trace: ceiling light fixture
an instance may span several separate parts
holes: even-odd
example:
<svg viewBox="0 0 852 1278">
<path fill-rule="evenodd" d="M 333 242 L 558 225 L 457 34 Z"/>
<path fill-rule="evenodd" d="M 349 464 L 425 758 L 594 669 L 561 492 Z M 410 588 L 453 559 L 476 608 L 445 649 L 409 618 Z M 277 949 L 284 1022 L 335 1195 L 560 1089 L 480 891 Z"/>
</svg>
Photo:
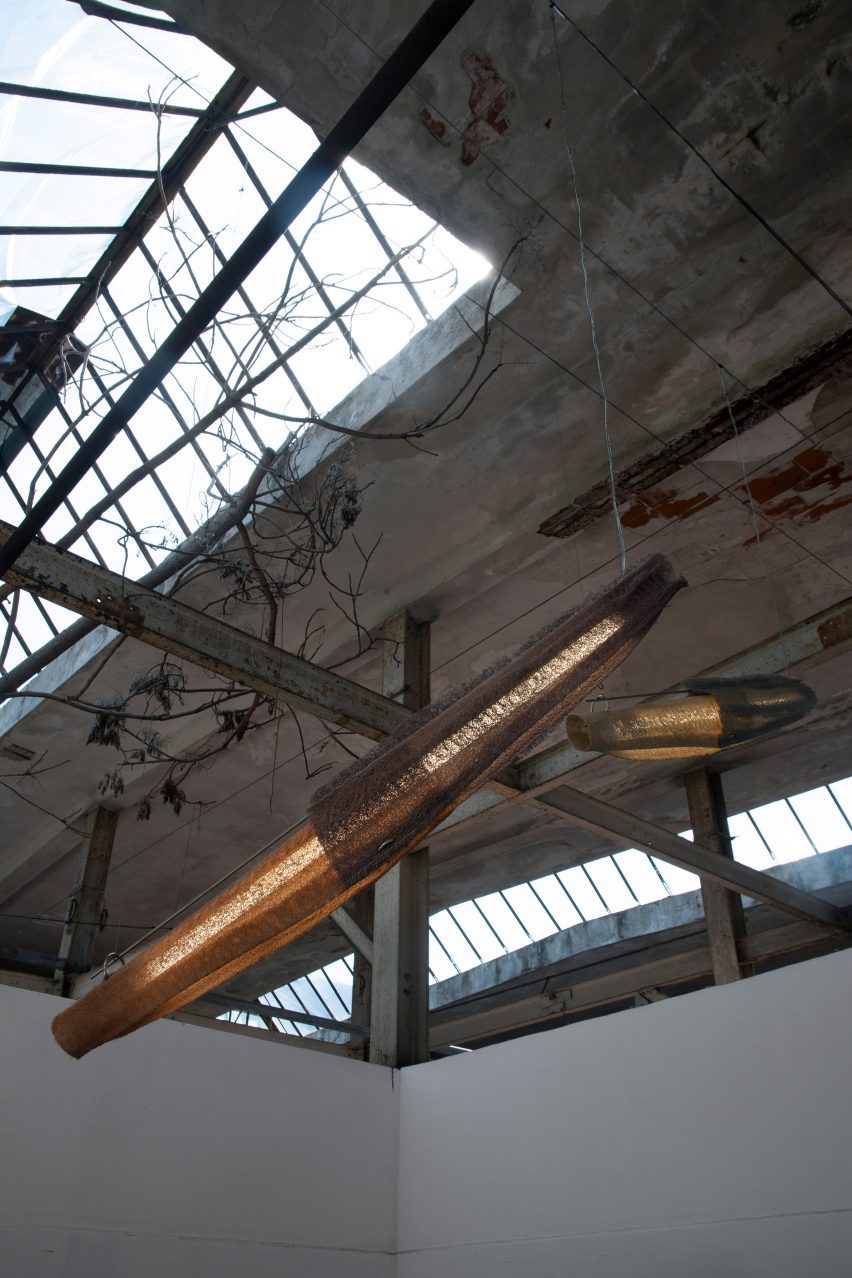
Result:
<svg viewBox="0 0 852 1278">
<path fill-rule="evenodd" d="M 567 736 L 574 747 L 583 752 L 604 753 L 627 759 L 654 760 L 702 756 L 735 745 L 742 744 L 782 728 L 804 717 L 817 704 L 814 692 L 800 681 L 780 676 L 755 676 L 729 679 L 699 678 L 686 681 L 681 687 L 687 695 L 645 702 L 632 708 L 566 717 Z"/>
<path fill-rule="evenodd" d="M 182 1007 L 304 934 L 333 910 L 383 875 L 467 797 L 530 745 L 629 655 L 683 583 L 663 557 L 654 556 L 544 631 L 515 656 L 449 702 L 433 704 L 412 718 L 405 736 L 388 738 L 315 796 L 307 824 L 238 881 L 54 1019 L 53 1032 L 61 1047 L 75 1057 Z"/>
</svg>

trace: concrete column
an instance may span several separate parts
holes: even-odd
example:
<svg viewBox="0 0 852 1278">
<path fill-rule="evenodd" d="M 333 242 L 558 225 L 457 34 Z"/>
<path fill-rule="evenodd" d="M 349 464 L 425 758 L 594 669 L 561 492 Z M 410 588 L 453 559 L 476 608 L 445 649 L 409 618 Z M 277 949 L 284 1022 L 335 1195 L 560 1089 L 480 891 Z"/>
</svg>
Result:
<svg viewBox="0 0 852 1278">
<path fill-rule="evenodd" d="M 87 835 L 82 847 L 80 864 L 60 944 L 59 957 L 67 961 L 67 969 L 57 971 L 55 980 L 58 991 L 65 993 L 72 973 L 87 971 L 91 966 L 95 940 L 103 925 L 105 889 L 119 813 L 99 806 L 91 810 L 87 818 Z"/>
<path fill-rule="evenodd" d="M 370 1061 L 397 1067 L 428 1060 L 428 925 L 429 871 L 428 848 L 419 848 L 406 856 L 375 885 L 374 905 Z M 385 624 L 384 635 L 383 693 L 414 710 L 419 709 L 430 700 L 430 623 L 418 622 L 405 611 Z"/>
<path fill-rule="evenodd" d="M 746 931 L 741 895 L 702 879 L 701 888 L 709 944 L 716 984 L 731 983 L 750 973 L 742 968 L 739 957 L 739 942 Z M 693 833 L 696 840 L 716 849 L 719 855 L 732 859 L 732 847 L 727 825 L 726 810 L 720 775 L 701 768 L 684 775 L 684 779 Z"/>
<path fill-rule="evenodd" d="M 352 1023 L 366 1026 L 371 1024 L 372 990 L 372 963 L 356 949 L 354 957 L 353 986 L 351 1017 Z M 372 938 L 374 931 L 374 889 L 369 888 L 351 901 L 348 908 L 352 916 L 364 932 Z M 350 1054 L 359 1059 L 369 1059 L 370 1040 L 365 1036 L 353 1034 L 350 1039 Z"/>
</svg>

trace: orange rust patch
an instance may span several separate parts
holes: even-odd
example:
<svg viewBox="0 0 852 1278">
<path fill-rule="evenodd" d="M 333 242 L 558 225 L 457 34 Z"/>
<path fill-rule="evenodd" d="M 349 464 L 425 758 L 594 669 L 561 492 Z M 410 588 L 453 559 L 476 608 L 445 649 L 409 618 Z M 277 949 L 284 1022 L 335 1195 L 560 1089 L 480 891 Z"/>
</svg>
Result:
<svg viewBox="0 0 852 1278">
<path fill-rule="evenodd" d="M 830 454 L 816 447 L 810 447 L 795 456 L 794 461 L 803 468 L 810 471 L 818 471 L 827 464 L 830 458 Z"/>
<path fill-rule="evenodd" d="M 848 610 L 836 616 L 821 624 L 818 629 L 818 634 L 823 648 L 828 649 L 852 640 L 852 610 Z"/>
<path fill-rule="evenodd" d="M 445 145 L 450 145 L 446 138 L 447 127 L 444 122 L 433 117 L 428 108 L 424 106 L 419 113 L 419 118 L 424 125 L 434 137 Z"/>
<path fill-rule="evenodd" d="M 464 132 L 462 146 L 462 164 L 468 166 L 474 162 L 482 148 L 495 142 L 509 128 L 509 122 L 504 113 L 515 93 L 498 74 L 489 55 L 471 50 L 462 57 L 461 64 L 472 82 L 469 97 L 469 107 L 473 116 Z"/>
<path fill-rule="evenodd" d="M 718 495 L 711 495 L 703 491 L 686 498 L 675 498 L 676 489 L 649 489 L 637 497 L 633 504 L 622 513 L 621 520 L 623 526 L 634 529 L 642 527 L 655 518 L 674 519 L 684 518 L 719 501 Z"/>
<path fill-rule="evenodd" d="M 791 462 L 775 471 L 750 480 L 751 495 L 767 517 L 786 517 L 814 522 L 828 514 L 852 503 L 852 493 L 846 493 L 831 500 L 826 500 L 828 494 L 848 487 L 852 478 L 844 461 L 833 458 L 829 452 L 810 446 L 794 456 Z M 738 490 L 745 496 L 748 488 L 742 484 Z"/>
</svg>

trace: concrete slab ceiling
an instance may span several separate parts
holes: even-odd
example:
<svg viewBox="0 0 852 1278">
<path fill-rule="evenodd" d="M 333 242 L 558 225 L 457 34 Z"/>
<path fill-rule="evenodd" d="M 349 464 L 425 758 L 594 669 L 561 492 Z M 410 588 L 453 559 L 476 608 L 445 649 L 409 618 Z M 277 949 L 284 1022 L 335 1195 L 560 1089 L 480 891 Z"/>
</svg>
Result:
<svg viewBox="0 0 852 1278">
<path fill-rule="evenodd" d="M 657 549 L 668 555 L 690 584 L 606 689 L 612 695 L 665 688 L 851 595 L 852 373 L 848 314 L 571 27 L 552 17 L 546 2 L 480 0 L 361 147 L 357 157 L 497 265 L 520 237 L 524 239 L 506 272 L 514 289 L 495 320 L 488 361 L 502 366 L 460 421 L 412 445 L 362 438 L 346 463 L 365 491 L 358 542 L 375 548 L 358 613 L 372 634 L 404 606 L 431 620 L 435 695 L 481 671 L 618 572 L 600 394 L 585 305 L 564 129 L 567 123 L 581 193 L 589 279 L 606 386 L 621 517 L 630 563 Z M 615 0 L 588 0 L 570 10 L 577 23 L 835 292 L 849 291 L 850 245 L 843 237 L 852 179 L 844 160 L 852 95 L 842 7 L 765 1 L 750 6 L 647 3 L 628 20 Z M 303 816 L 311 792 L 348 758 L 320 722 L 305 717 L 261 727 L 190 782 L 189 798 L 201 805 L 136 821 L 135 802 L 153 780 L 145 767 L 112 799 L 122 810 L 108 893 L 110 920 L 97 953 L 119 949 Z M 58 701 L 3 709 L 4 742 L 32 751 L 48 771 L 19 783 L 10 759 L 0 795 L 6 841 L 0 872 L 0 942 L 51 952 L 74 876 L 79 824 L 112 760 L 109 749 L 84 745 L 90 721 Z M 235 6 L 224 0 L 165 0 L 162 7 L 322 132 L 334 123 L 424 5 L 349 3 L 342 20 L 324 3 Z M 735 811 L 841 775 L 851 733 L 847 647 L 842 644 L 796 673 L 813 682 L 821 702 L 808 723 L 724 761 L 731 806 Z M 442 840 L 434 855 L 433 904 L 436 908 L 609 850 L 593 837 L 513 807 Z M 360 387 L 331 417 L 374 432 L 399 431 L 439 409 L 471 369 L 475 339 L 452 341 L 439 325 Z M 686 825 L 686 806 L 674 766 L 598 759 L 575 773 L 576 784 L 677 830 Z M 317 660 L 378 689 L 381 667 L 375 649 L 356 656 L 355 637 L 319 582 L 287 605 L 282 642 L 295 650 L 316 608 L 326 629 Z M 53 691 L 79 690 L 99 666 L 86 696 L 107 699 L 157 659 L 151 649 L 129 640 L 70 656 L 44 676 Z M 320 964 L 348 947 L 329 924 L 241 981 L 247 997 Z M 196 749 L 213 725 L 188 718 L 163 728 L 174 749 Z M 328 463 L 328 438 L 315 435 L 303 482 Z M 209 605 L 216 588 L 201 577 L 180 595 L 195 606 Z M 338 580 L 359 566 L 351 541 L 334 554 Z M 743 433 L 734 439 L 717 363 Z M 228 621 L 256 630 L 258 617 L 235 612 Z M 482 289 L 470 301 L 470 315 L 482 314 Z"/>
</svg>

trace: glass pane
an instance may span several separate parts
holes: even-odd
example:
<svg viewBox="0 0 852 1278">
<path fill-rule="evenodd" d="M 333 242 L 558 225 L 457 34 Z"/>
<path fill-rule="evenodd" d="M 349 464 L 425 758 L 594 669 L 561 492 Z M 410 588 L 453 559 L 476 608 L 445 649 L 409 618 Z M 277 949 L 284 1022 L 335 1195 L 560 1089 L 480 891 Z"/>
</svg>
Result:
<svg viewBox="0 0 852 1278">
<path fill-rule="evenodd" d="M 610 856 L 587 863 L 586 869 L 612 912 L 633 908 L 637 903 Z"/>
<path fill-rule="evenodd" d="M 34 163 L 124 168 L 156 169 L 158 141 L 160 149 L 159 163 L 165 163 L 192 123 L 191 119 L 174 115 L 157 116 L 153 109 L 143 112 L 51 100 L 0 95 L 0 103 L 7 142 L 3 158 L 23 160 Z M 78 82 L 73 92 L 102 92 Z M 93 218 L 90 211 L 90 221 L 98 221 L 102 213 Z M 63 212 L 53 221 L 64 221 Z"/>
<path fill-rule="evenodd" d="M 452 960 L 460 971 L 464 971 L 480 965 L 481 960 L 447 910 L 434 914 L 430 920 L 432 929 L 441 941 Z"/>
<path fill-rule="evenodd" d="M 75 5 L 56 4 L 56 0 L 27 0 L 26 5 L 7 0 L 3 3 L 4 33 L 4 77 L 13 82 L 130 99 L 143 102 L 158 101 L 165 92 L 170 103 L 198 108 L 213 95 L 230 72 L 230 66 L 193 37 L 149 29 L 140 34 L 137 29 L 82 15 Z"/>
<path fill-rule="evenodd" d="M 310 974 L 310 981 L 322 1001 L 329 1009 L 328 1014 L 335 1018 L 342 1019 L 349 1015 L 349 1006 L 340 996 L 336 986 L 330 979 L 325 969 L 320 969 Z"/>
<path fill-rule="evenodd" d="M 292 1001 L 285 1000 L 286 1004 L 293 1010 L 301 1003 L 309 1014 L 313 1014 L 328 1018 L 330 1012 L 312 986 L 307 977 L 301 977 L 291 983 L 287 990 L 292 997 Z"/>
<path fill-rule="evenodd" d="M 819 852 L 825 852 L 848 845 L 852 840 L 852 830 L 825 786 L 793 796 L 788 800 L 799 818 L 803 822 L 810 837 Z"/>
<path fill-rule="evenodd" d="M 772 857 L 747 813 L 729 816 L 728 826 L 732 841 L 734 858 L 739 861 L 756 869 L 765 869 L 774 863 Z"/>
<path fill-rule="evenodd" d="M 852 823 L 852 777 L 832 782 L 828 787 L 834 797 L 841 807 L 847 819 Z"/>
<path fill-rule="evenodd" d="M 332 985 L 345 1011 L 345 1016 L 349 1016 L 352 1004 L 353 974 L 349 965 L 353 956 L 346 956 L 345 958 L 337 960 L 322 969 L 325 976 Z"/>
<path fill-rule="evenodd" d="M 526 883 L 504 890 L 503 894 L 519 917 L 523 925 L 534 941 L 553 934 L 558 928 Z"/>
<path fill-rule="evenodd" d="M 667 862 L 656 858 L 652 859 L 674 895 L 698 890 L 700 886 L 700 880 L 699 876 Z M 692 831 L 681 832 L 681 837 L 686 837 L 687 833 L 692 839 Z"/>
<path fill-rule="evenodd" d="M 430 926 L 429 964 L 438 981 L 450 979 L 458 974 L 457 970 L 439 943 L 435 933 Z"/>
<path fill-rule="evenodd" d="M 87 275 L 111 241 L 111 236 L 82 236 L 72 235 L 50 236 L 0 236 L 0 277 L 10 279 L 30 279 L 80 277 Z M 24 290 L 19 290 L 22 298 Z"/>
<path fill-rule="evenodd" d="M 531 881 L 531 886 L 542 901 L 547 910 L 554 918 L 560 929 L 564 929 L 583 921 L 582 916 L 575 907 L 556 875 L 549 875 Z"/>
<path fill-rule="evenodd" d="M 466 902 L 452 907 L 450 912 L 471 942 L 483 961 L 489 961 L 502 955 L 506 952 L 480 912 L 472 902 Z"/>
<path fill-rule="evenodd" d="M 529 944 L 531 940 L 511 911 L 499 892 L 477 898 L 477 903 L 492 925 L 508 951 L 513 951 Z"/>
<path fill-rule="evenodd" d="M 646 854 L 635 849 L 629 849 L 622 852 L 616 853 L 614 858 L 640 903 L 647 903 L 659 900 L 669 895 Z"/>
<path fill-rule="evenodd" d="M 781 863 L 788 862 L 813 855 L 814 851 L 802 829 L 786 802 L 782 800 L 755 808 L 750 810 L 751 815 L 774 855 L 777 862 Z"/>
<path fill-rule="evenodd" d="M 610 912 L 595 887 L 593 882 L 582 867 L 577 866 L 560 872 L 558 876 L 587 921 L 606 915 Z"/>
</svg>

